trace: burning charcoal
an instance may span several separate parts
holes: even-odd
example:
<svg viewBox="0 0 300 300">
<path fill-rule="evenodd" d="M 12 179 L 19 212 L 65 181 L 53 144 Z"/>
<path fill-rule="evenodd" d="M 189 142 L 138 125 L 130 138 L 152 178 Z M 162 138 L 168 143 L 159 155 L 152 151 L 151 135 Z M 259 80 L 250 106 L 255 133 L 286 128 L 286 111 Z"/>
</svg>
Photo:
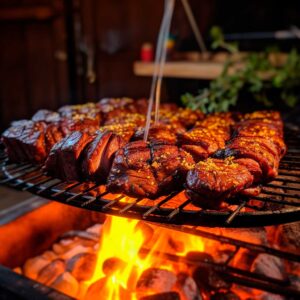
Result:
<svg viewBox="0 0 300 300">
<path fill-rule="evenodd" d="M 251 272 L 253 272 L 277 279 L 282 280 L 286 279 L 285 269 L 284 266 L 282 259 L 279 258 L 268 254 L 262 253 L 256 257 L 251 267 Z"/>
<path fill-rule="evenodd" d="M 265 228 L 258 227 L 256 228 L 240 228 L 236 229 L 230 228 L 221 228 L 220 230 L 220 234 L 224 235 L 224 236 L 233 238 L 238 239 L 242 241 L 258 244 L 263 245 L 267 245 L 267 237 Z"/>
<path fill-rule="evenodd" d="M 149 268 L 142 273 L 137 283 L 137 284 L 136 288 L 138 292 L 153 292 L 160 293 L 167 292 L 171 291 L 177 280 L 176 275 L 170 271 L 162 269 L 154 268 Z"/>
<path fill-rule="evenodd" d="M 62 235 L 63 238 L 73 238 L 78 237 L 82 239 L 91 240 L 97 242 L 99 239 L 99 235 L 95 234 L 91 232 L 76 230 L 72 230 L 67 232 Z"/>
<path fill-rule="evenodd" d="M 70 296 L 71 297 L 76 297 L 79 290 L 79 285 L 77 281 L 69 272 L 66 272 L 62 274 L 51 284 L 51 287 L 57 290 Z"/>
<path fill-rule="evenodd" d="M 234 257 L 231 264 L 234 267 L 241 268 L 239 269 L 249 270 L 251 266 L 257 255 L 256 253 L 247 249 L 240 248 L 236 255 Z"/>
<path fill-rule="evenodd" d="M 223 279 L 221 274 L 210 267 L 208 266 L 199 266 L 194 270 L 193 274 L 193 278 L 196 282 L 200 290 L 211 290 L 228 289 L 231 287 L 231 283 L 228 282 Z"/>
<path fill-rule="evenodd" d="M 226 292 L 218 292 L 214 294 L 211 296 L 211 300 L 240 300 L 240 297 L 234 293 L 230 291 Z"/>
<path fill-rule="evenodd" d="M 90 279 L 93 274 L 97 260 L 97 258 L 96 254 L 90 253 L 79 253 L 74 256 L 68 260 L 67 261 L 67 266 L 66 270 L 72 274 L 78 281 L 82 281 Z"/>
<path fill-rule="evenodd" d="M 189 260 L 194 261 L 198 261 L 213 262 L 213 258 L 210 254 L 203 252 L 195 251 L 191 251 L 187 253 L 186 258 Z"/>
<path fill-rule="evenodd" d="M 145 296 L 138 299 L 140 300 L 181 300 L 180 295 L 176 292 L 164 292 L 166 293 L 161 293 L 148 296 Z"/>
<path fill-rule="evenodd" d="M 299 254 L 300 244 L 300 222 L 296 222 L 296 223 L 287 224 L 278 226 L 278 232 L 277 230 L 276 239 L 277 243 L 281 249 Z"/>
<path fill-rule="evenodd" d="M 36 279 L 38 275 L 39 271 L 47 265 L 48 265 L 50 261 L 41 256 L 38 256 L 27 260 L 24 265 L 23 268 L 23 272 L 25 276 L 32 279 Z"/>
<path fill-rule="evenodd" d="M 77 254 L 82 253 L 92 253 L 93 251 L 94 250 L 90 247 L 85 247 L 81 245 L 76 245 L 76 246 L 72 248 L 68 251 L 62 254 L 61 257 L 62 258 L 66 260 L 70 259 L 71 258 Z"/>
<path fill-rule="evenodd" d="M 194 280 L 194 279 L 184 273 L 179 273 L 177 276 L 177 280 L 175 288 L 178 292 L 180 295 L 180 299 L 183 300 L 202 300 L 202 298 L 198 289 L 197 285 Z"/>
<path fill-rule="evenodd" d="M 58 256 L 52 251 L 48 251 L 50 250 L 46 251 L 41 255 L 43 258 L 50 260 L 48 261 L 53 261 L 53 260 L 58 258 Z"/>
<path fill-rule="evenodd" d="M 57 259 L 56 259 L 40 270 L 36 279 L 36 281 L 46 285 L 50 285 L 51 283 L 55 281 L 58 276 L 65 272 L 65 264 L 63 260 Z"/>
<path fill-rule="evenodd" d="M 122 260 L 116 257 L 112 257 L 105 260 L 102 266 L 102 269 L 105 275 L 109 276 L 113 274 L 117 271 L 122 269 L 126 267 L 126 263 Z"/>
<path fill-rule="evenodd" d="M 257 295 L 255 299 L 260 300 L 285 300 L 286 298 L 280 295 L 276 294 L 268 293 L 269 292 L 265 292 L 259 295 Z"/>
<path fill-rule="evenodd" d="M 144 244 L 146 244 L 151 241 L 152 238 L 154 233 L 154 229 L 149 225 L 146 223 L 142 221 L 140 221 L 136 224 L 135 229 L 136 230 L 140 230 L 142 231 L 145 238 L 145 240 Z"/>
<path fill-rule="evenodd" d="M 96 224 L 90 227 L 86 230 L 87 232 L 92 233 L 98 236 L 100 236 L 102 228 L 103 225 L 101 224 Z"/>
</svg>

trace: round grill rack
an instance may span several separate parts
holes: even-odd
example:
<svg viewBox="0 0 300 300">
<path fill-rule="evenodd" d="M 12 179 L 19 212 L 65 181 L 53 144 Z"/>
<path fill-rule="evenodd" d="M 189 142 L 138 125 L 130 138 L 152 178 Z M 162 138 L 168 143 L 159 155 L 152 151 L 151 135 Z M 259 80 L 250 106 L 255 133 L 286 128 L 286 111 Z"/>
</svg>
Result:
<svg viewBox="0 0 300 300">
<path fill-rule="evenodd" d="M 123 195 L 112 194 L 106 191 L 105 186 L 90 182 L 64 182 L 56 178 L 51 177 L 43 172 L 41 166 L 37 166 L 26 163 L 16 164 L 10 162 L 2 149 L 0 160 L 2 175 L 0 183 L 8 185 L 17 189 L 27 190 L 37 195 L 66 204 L 108 214 L 160 223 L 189 226 L 226 227 L 254 227 L 281 224 L 300 220 L 300 131 L 288 129 L 286 133 L 286 142 L 288 146 L 288 152 L 280 163 L 279 174 L 277 178 L 270 183 L 263 185 L 261 194 L 252 198 L 241 197 L 227 201 L 230 203 L 229 210 L 223 211 L 205 210 L 194 206 L 184 195 L 184 191 L 175 191 L 168 195 L 154 200 L 139 198 L 130 198 Z"/>
</svg>

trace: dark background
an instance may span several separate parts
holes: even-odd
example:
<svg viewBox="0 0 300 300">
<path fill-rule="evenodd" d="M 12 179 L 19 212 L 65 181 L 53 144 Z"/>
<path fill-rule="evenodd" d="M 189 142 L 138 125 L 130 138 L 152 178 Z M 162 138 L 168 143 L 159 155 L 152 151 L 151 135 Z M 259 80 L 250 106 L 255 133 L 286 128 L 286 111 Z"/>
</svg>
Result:
<svg viewBox="0 0 300 300">
<path fill-rule="evenodd" d="M 141 97 L 149 95 L 150 78 L 135 77 L 132 70 L 133 61 L 138 59 L 141 45 L 147 41 L 155 43 L 163 11 L 163 0 L 51 0 L 1 0 L 0 7 L 0 129 L 4 129 L 14 119 L 28 118 L 39 108 L 55 109 L 64 104 L 99 100 L 103 96 L 120 96 Z M 299 25 L 300 1 L 283 1 L 277 2 L 268 0 L 252 1 L 190 0 L 200 29 L 207 40 L 210 27 L 215 24 L 221 26 L 225 33 L 256 31 L 263 31 L 288 29 L 292 25 Z M 197 48 L 180 2 L 177 0 L 171 32 L 178 37 L 177 48 L 183 50 L 192 50 Z M 181 91 L 195 84 L 185 80 L 167 80 L 167 88 L 164 96 L 178 101 Z M 271 40 L 263 41 L 241 41 L 241 49 L 258 50 L 275 42 Z M 300 43 L 295 40 L 279 44 L 285 51 Z M 197 82 L 197 86 L 204 83 Z"/>
</svg>

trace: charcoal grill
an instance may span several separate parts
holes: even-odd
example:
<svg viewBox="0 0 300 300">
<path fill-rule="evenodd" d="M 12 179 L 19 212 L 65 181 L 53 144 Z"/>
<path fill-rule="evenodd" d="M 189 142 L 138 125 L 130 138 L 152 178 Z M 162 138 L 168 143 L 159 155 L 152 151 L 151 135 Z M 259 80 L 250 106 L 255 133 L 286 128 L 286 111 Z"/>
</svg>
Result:
<svg viewBox="0 0 300 300">
<path fill-rule="evenodd" d="M 166 224 L 185 226 L 191 225 L 196 226 L 221 227 L 241 227 L 264 226 L 292 222 L 300 220 L 300 132 L 294 127 L 289 127 L 285 134 L 288 151 L 284 158 L 280 161 L 279 175 L 275 180 L 262 186 L 262 193 L 258 196 L 251 197 L 251 199 L 244 197 L 228 200 L 235 208 L 224 211 L 207 210 L 195 207 L 190 201 L 183 197 L 183 191 L 175 191 L 168 195 L 154 200 L 139 198 L 131 198 L 106 192 L 104 185 L 84 182 L 63 182 L 44 173 L 41 166 L 32 165 L 27 163 L 15 164 L 10 162 L 2 149 L 1 155 L 2 183 L 21 190 L 26 190 L 46 198 L 70 205 L 108 214 Z"/>
<path fill-rule="evenodd" d="M 9 260 L 0 260 L 3 265 L 0 265 L 0 289 L 19 296 L 23 299 L 71 299 L 69 297 L 51 289 L 33 280 L 29 280 L 23 276 L 13 272 L 6 267 L 13 268 L 25 262 L 30 256 L 29 252 L 24 250 L 21 256 L 16 247 L 11 247 L 17 242 L 21 248 L 26 249 L 32 247 L 30 241 L 39 240 L 42 230 L 45 225 L 49 230 L 54 232 L 53 239 L 64 233 L 69 224 L 73 224 L 73 229 L 80 228 L 82 229 L 91 225 L 91 213 L 87 211 L 83 212 L 75 209 L 70 210 L 69 207 L 53 202 L 49 202 L 40 198 L 33 198 L 24 203 L 22 203 L 18 210 L 21 215 L 16 216 L 14 206 L 5 215 L 5 222 L 1 222 L 2 228 L 2 235 L 0 235 L 0 243 L 4 232 L 13 226 L 18 227 L 20 224 L 19 217 L 21 217 L 23 223 L 30 224 L 27 220 L 34 218 L 37 231 L 30 231 L 30 240 L 25 239 L 18 235 L 14 235 L 10 240 L 2 244 L 3 252 L 12 254 L 8 256 Z M 245 241 L 230 237 L 209 232 L 204 228 L 195 230 L 195 228 L 191 227 L 189 229 L 185 228 L 184 231 L 189 233 L 196 234 L 207 240 L 213 240 L 232 247 L 229 255 L 225 262 L 211 262 L 199 257 L 183 257 L 168 253 L 157 252 L 153 253 L 170 261 L 181 262 L 195 266 L 199 266 L 211 268 L 222 274 L 222 277 L 230 282 L 235 283 L 239 285 L 286 296 L 290 299 L 300 299 L 300 290 L 291 285 L 290 280 L 281 280 L 232 266 L 232 263 L 240 251 L 247 250 L 253 256 L 261 253 L 265 253 L 273 256 L 281 258 L 286 261 L 300 263 L 300 254 L 297 254 L 279 250 L 263 245 Z M 39 253 L 47 248 L 43 243 L 39 243 L 33 248 Z M 43 217 L 45 215 L 40 211 L 49 212 L 52 222 L 50 222 Z M 64 225 L 60 223 L 61 215 L 66 213 L 70 216 L 65 219 Z M 95 214 L 94 218 L 96 222 L 101 220 L 100 214 Z M 179 229 L 174 225 L 160 225 L 172 229 Z M 141 254 L 147 253 L 150 250 L 142 247 Z M 61 224 L 59 228 L 54 229 L 54 223 Z M 45 240 L 48 246 L 54 241 Z M 12 297 L 6 299 L 20 299 L 17 297 Z M 16 281 L 19 288 L 15 288 Z"/>
</svg>

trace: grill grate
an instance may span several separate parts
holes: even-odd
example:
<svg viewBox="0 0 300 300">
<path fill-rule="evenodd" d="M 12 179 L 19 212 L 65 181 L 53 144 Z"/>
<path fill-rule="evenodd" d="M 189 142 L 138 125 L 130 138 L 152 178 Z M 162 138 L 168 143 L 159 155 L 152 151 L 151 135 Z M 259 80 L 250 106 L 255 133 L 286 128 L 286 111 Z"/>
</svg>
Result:
<svg viewBox="0 0 300 300">
<path fill-rule="evenodd" d="M 263 185 L 261 194 L 250 198 L 240 197 L 229 201 L 230 205 L 227 211 L 204 210 L 194 206 L 184 195 L 184 191 L 174 191 L 169 195 L 153 200 L 138 198 L 134 199 L 123 195 L 112 194 L 106 191 L 104 185 L 84 182 L 76 182 L 68 183 L 49 176 L 43 172 L 40 166 L 34 166 L 27 163 L 18 164 L 10 163 L 2 150 L 0 157 L 0 163 L 2 171 L 2 178 L 0 183 L 9 185 L 15 188 L 26 190 L 52 200 L 79 207 L 109 214 L 167 224 L 204 226 L 215 227 L 240 227 L 263 226 L 291 222 L 300 220 L 300 140 L 298 131 L 288 130 L 286 136 L 286 141 L 289 150 L 281 162 L 278 177 L 270 183 Z"/>
</svg>

